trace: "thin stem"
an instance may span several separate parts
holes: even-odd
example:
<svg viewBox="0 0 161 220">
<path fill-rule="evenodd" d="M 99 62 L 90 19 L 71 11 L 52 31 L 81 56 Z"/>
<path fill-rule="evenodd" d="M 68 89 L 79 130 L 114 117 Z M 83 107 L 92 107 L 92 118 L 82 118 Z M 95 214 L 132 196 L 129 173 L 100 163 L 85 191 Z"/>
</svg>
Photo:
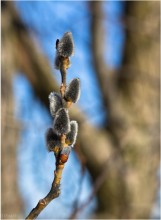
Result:
<svg viewBox="0 0 161 220">
<path fill-rule="evenodd" d="M 60 69 L 62 81 L 62 83 L 65 87 L 66 85 L 66 76 L 67 72 L 66 74 L 66 69 L 63 64 L 62 66 L 61 64 Z"/>
<path fill-rule="evenodd" d="M 38 217 L 38 216 L 45 207 L 54 199 L 58 197 L 59 197 L 60 193 L 60 183 L 62 175 L 62 172 L 64 168 L 64 164 L 57 164 L 56 166 L 56 170 L 54 172 L 54 179 L 52 185 L 52 186 L 49 193 L 44 198 L 40 200 L 39 201 L 36 207 L 32 209 L 28 216 L 27 215 L 26 219 L 34 219 Z"/>
<path fill-rule="evenodd" d="M 44 198 L 39 201 L 35 208 L 34 207 L 26 218 L 27 219 L 34 219 L 38 217 L 38 216 L 45 207 L 54 199 L 60 196 L 60 182 L 62 177 L 62 173 L 65 165 L 66 160 L 62 162 L 61 157 L 61 152 L 63 148 L 67 146 L 66 142 L 65 144 L 66 135 L 64 134 L 62 134 L 60 138 L 61 138 L 61 149 L 59 149 L 59 152 L 57 156 L 55 156 L 56 158 L 56 169 L 54 172 L 54 179 L 50 190 L 48 194 Z M 62 82 L 60 89 L 62 99 L 63 101 L 66 87 L 66 70 L 69 66 L 69 64 L 70 62 L 68 57 L 60 57 L 60 70 L 61 74 Z"/>
<path fill-rule="evenodd" d="M 58 197 L 59 197 L 60 193 L 60 188 L 59 190 L 61 178 L 62 178 L 62 173 L 65 165 L 66 164 L 61 161 L 59 155 L 56 159 L 56 170 L 54 172 L 54 179 L 52 185 L 52 186 L 49 193 L 44 198 L 39 201 L 36 207 L 32 209 L 28 216 L 27 215 L 26 219 L 33 219 L 37 218 L 37 217 L 44 208 L 54 199 Z M 65 139 L 66 139 L 66 135 L 64 134 L 62 135 L 61 136 L 61 140 L 62 148 L 66 146 Z"/>
<path fill-rule="evenodd" d="M 60 68 L 62 83 L 60 88 L 60 92 L 63 99 L 64 97 L 66 86 L 66 78 L 67 72 L 65 71 L 69 68 L 70 64 L 70 61 L 68 57 L 60 57 Z"/>
<path fill-rule="evenodd" d="M 56 159 L 56 170 L 54 172 L 54 179 L 52 185 L 52 186 L 49 193 L 44 198 L 39 201 L 36 207 L 32 209 L 28 216 L 27 215 L 26 219 L 33 219 L 37 218 L 37 217 L 44 208 L 54 199 L 58 197 L 59 197 L 60 193 L 60 188 L 59 190 L 60 185 L 61 177 L 62 179 L 62 174 L 65 164 L 66 163 L 62 163 L 59 157 L 59 155 Z M 66 135 L 63 134 L 61 137 L 62 149 L 65 145 L 65 143 Z"/>
</svg>

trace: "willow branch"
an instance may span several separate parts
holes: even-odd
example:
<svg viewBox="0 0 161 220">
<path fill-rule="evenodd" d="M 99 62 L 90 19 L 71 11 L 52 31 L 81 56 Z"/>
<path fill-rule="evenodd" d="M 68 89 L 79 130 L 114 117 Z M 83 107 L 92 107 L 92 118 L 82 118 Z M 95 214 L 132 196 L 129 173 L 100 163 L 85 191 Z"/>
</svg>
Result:
<svg viewBox="0 0 161 220">
<path fill-rule="evenodd" d="M 57 148 L 59 153 L 55 154 L 55 150 L 54 152 L 56 160 L 56 168 L 54 172 L 54 179 L 49 193 L 44 198 L 39 201 L 35 208 L 34 207 L 26 218 L 27 219 L 34 219 L 38 217 L 38 216 L 47 205 L 54 199 L 60 196 L 60 184 L 64 167 L 66 162 L 67 162 L 68 157 L 66 157 L 62 159 L 61 154 L 63 148 L 67 146 L 66 142 L 66 136 L 67 135 L 63 134 L 60 136 L 61 144 L 61 148 Z M 61 72 L 62 80 L 62 84 L 60 88 L 61 95 L 62 97 L 62 102 L 63 100 L 63 99 L 66 87 L 66 64 L 67 58 L 65 58 L 61 57 L 60 72 Z"/>
<path fill-rule="evenodd" d="M 54 199 L 58 197 L 59 197 L 60 193 L 60 182 L 64 165 L 58 164 L 56 167 L 56 169 L 54 173 L 55 175 L 50 192 L 45 196 L 47 197 L 45 197 L 39 201 L 36 207 L 32 209 L 32 210 L 26 218 L 27 219 L 34 219 L 38 217 L 38 216 L 45 207 Z"/>
<path fill-rule="evenodd" d="M 111 167 L 110 168 L 111 164 L 111 161 L 113 161 L 117 159 L 115 158 L 119 156 L 115 154 L 117 153 L 113 153 L 113 154 L 108 160 L 104 162 L 101 169 L 100 168 L 100 172 L 96 178 L 95 182 L 93 184 L 93 188 L 89 196 L 86 201 L 79 206 L 76 207 L 73 211 L 70 217 L 68 218 L 71 219 L 76 219 L 78 214 L 84 210 L 90 203 L 95 196 L 98 191 L 101 187 L 106 178 L 106 176 L 108 172 Z"/>
</svg>

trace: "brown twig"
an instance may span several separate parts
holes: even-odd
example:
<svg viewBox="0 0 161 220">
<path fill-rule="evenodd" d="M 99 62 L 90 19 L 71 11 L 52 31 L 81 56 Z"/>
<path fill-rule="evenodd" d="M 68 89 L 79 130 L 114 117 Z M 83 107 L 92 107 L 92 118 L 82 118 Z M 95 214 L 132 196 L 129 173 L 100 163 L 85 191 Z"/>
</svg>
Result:
<svg viewBox="0 0 161 220">
<path fill-rule="evenodd" d="M 60 156 L 59 155 L 56 159 L 56 170 L 54 172 L 54 178 L 50 192 L 44 198 L 40 200 L 35 208 L 33 208 L 29 215 L 25 218 L 28 219 L 33 219 L 37 218 L 37 217 L 44 208 L 54 199 L 58 197 L 59 197 L 60 193 L 60 182 L 62 177 L 62 173 L 64 168 L 65 163 L 64 163 L 60 160 Z M 62 135 L 61 138 L 62 147 L 65 147 L 65 141 L 66 135 Z"/>
<path fill-rule="evenodd" d="M 55 177 L 54 178 L 50 192 L 45 196 L 47 197 L 45 197 L 39 201 L 36 207 L 32 209 L 32 210 L 26 218 L 27 219 L 33 219 L 37 218 L 37 217 L 40 213 L 52 200 L 56 198 L 60 195 L 60 191 L 59 186 L 60 188 L 60 183 L 63 167 L 64 169 L 64 165 L 60 164 L 56 166 L 56 170 L 54 172 Z"/>
<path fill-rule="evenodd" d="M 62 173 L 66 162 L 67 162 L 68 157 L 62 159 L 60 154 L 63 148 L 67 146 L 65 142 L 66 138 L 66 135 L 64 134 L 60 136 L 61 142 L 61 149 L 57 150 L 59 151 L 56 157 L 56 168 L 54 172 L 54 179 L 49 193 L 43 199 L 39 200 L 39 201 L 36 207 L 32 209 L 28 216 L 27 215 L 26 219 L 34 219 L 38 217 L 38 216 L 45 207 L 54 199 L 60 196 L 60 182 L 62 177 Z M 63 100 L 66 87 L 66 69 L 68 68 L 69 64 L 69 58 L 63 57 L 61 57 L 60 69 L 62 80 L 62 84 L 60 88 L 61 95 Z"/>
<path fill-rule="evenodd" d="M 61 55 L 60 60 L 60 68 L 62 83 L 60 88 L 60 92 L 62 96 L 63 99 L 66 87 L 66 78 L 67 72 L 65 71 L 69 68 L 70 62 L 68 57 L 62 57 Z"/>
</svg>

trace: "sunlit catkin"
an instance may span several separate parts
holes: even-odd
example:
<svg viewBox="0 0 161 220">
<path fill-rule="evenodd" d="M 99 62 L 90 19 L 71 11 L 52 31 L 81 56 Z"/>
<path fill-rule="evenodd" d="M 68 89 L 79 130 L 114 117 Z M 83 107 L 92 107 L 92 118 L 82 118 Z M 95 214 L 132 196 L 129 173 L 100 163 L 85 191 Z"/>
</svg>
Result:
<svg viewBox="0 0 161 220">
<path fill-rule="evenodd" d="M 64 98 L 68 101 L 72 101 L 70 102 L 76 103 L 78 100 L 80 96 L 80 82 L 79 78 L 76 78 L 72 80 L 67 87 L 65 92 L 65 96 Z"/>
<path fill-rule="evenodd" d="M 72 33 L 70 32 L 66 32 L 63 36 L 59 41 L 57 44 L 57 51 L 58 55 L 65 57 L 71 57 L 69 56 L 73 55 L 74 51 L 74 44 L 72 36 Z"/>
<path fill-rule="evenodd" d="M 58 93 L 52 92 L 51 92 L 49 96 L 49 106 L 51 115 L 54 117 L 57 111 L 61 108 L 62 108 L 62 101 L 61 97 Z"/>
<path fill-rule="evenodd" d="M 48 128 L 45 135 L 46 141 L 46 146 L 48 151 L 51 152 L 49 151 L 54 151 L 54 148 L 57 147 L 61 148 L 61 144 L 60 137 L 54 133 L 53 129 L 52 128 Z"/>
<path fill-rule="evenodd" d="M 71 130 L 70 131 L 66 136 L 66 142 L 67 144 L 72 146 L 73 147 L 76 141 L 77 136 L 78 132 L 78 123 L 75 121 L 71 121 L 70 124 Z"/>
<path fill-rule="evenodd" d="M 69 117 L 68 112 L 65 108 L 62 108 L 58 110 L 55 116 L 54 125 L 53 123 L 53 128 L 56 134 L 59 135 L 67 134 L 70 130 L 70 121 Z"/>
</svg>

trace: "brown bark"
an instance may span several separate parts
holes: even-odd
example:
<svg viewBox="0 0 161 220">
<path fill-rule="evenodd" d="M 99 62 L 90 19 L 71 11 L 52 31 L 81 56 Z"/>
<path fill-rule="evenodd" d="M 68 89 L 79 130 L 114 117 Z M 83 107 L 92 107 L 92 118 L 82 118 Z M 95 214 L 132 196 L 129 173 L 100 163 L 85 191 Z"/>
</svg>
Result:
<svg viewBox="0 0 161 220">
<path fill-rule="evenodd" d="M 136 2 L 127 2 L 126 21 L 126 39 L 123 64 L 121 71 L 120 69 L 118 80 L 114 79 L 103 61 L 102 47 L 99 48 L 100 44 L 100 34 L 103 17 L 98 15 L 102 14 L 101 2 L 91 2 L 92 20 L 93 52 L 94 62 L 103 94 L 105 106 L 109 111 L 109 124 L 108 129 L 101 129 L 95 128 L 86 122 L 84 115 L 77 109 L 72 107 L 72 117 L 79 122 L 79 132 L 77 145 L 79 145 L 86 159 L 88 168 L 94 180 L 98 177 L 105 163 L 109 160 L 108 168 L 104 181 L 97 194 L 99 208 L 96 217 L 107 218 L 147 218 L 149 217 L 157 188 L 156 173 L 159 166 L 159 85 L 158 81 L 159 77 L 159 42 L 158 31 L 154 24 L 159 25 L 159 2 Z M 52 91 L 58 90 L 47 61 L 35 46 L 30 37 L 26 28 L 15 11 L 11 3 L 8 3 L 7 12 L 10 19 L 11 28 L 5 27 L 12 37 L 13 41 L 9 48 L 13 50 L 12 56 L 16 58 L 14 65 L 17 69 L 21 69 L 25 73 L 32 85 L 36 95 L 48 109 L 48 94 Z M 144 27 L 147 23 L 148 30 Z M 133 32 L 133 27 L 138 30 Z M 143 30 L 146 29 L 143 33 L 139 30 Z M 111 156 L 114 160 L 110 160 Z M 99 54 L 102 59 L 99 59 Z"/>
<path fill-rule="evenodd" d="M 158 184 L 156 178 L 156 172 L 159 166 L 159 79 L 159 64 L 160 60 L 159 49 L 159 17 L 160 13 L 159 8 L 159 2 L 130 2 L 126 3 L 125 21 L 126 33 L 126 37 L 123 64 L 119 74 L 118 80 L 109 83 L 115 83 L 109 87 L 114 89 L 110 91 L 107 89 L 104 93 L 113 92 L 114 96 L 104 96 L 105 103 L 107 98 L 110 103 L 108 111 L 113 113 L 109 115 L 109 128 L 116 147 L 124 163 L 125 175 L 125 186 L 128 197 L 128 214 L 124 208 L 119 215 L 115 209 L 122 204 L 117 203 L 118 199 L 115 195 L 115 190 L 111 188 L 109 183 L 111 178 L 109 176 L 106 182 L 99 192 L 99 208 L 100 212 L 107 212 L 109 217 L 119 218 L 121 213 L 130 218 L 148 218 L 150 214 L 155 197 Z M 97 47 L 99 48 L 101 39 L 101 28 L 102 22 L 101 17 L 103 17 L 102 13 L 101 2 L 91 2 L 92 16 L 92 34 L 94 41 L 93 54 L 100 85 L 104 88 L 103 84 L 108 77 L 107 67 L 103 67 L 95 61 L 99 59 Z M 111 183 L 112 187 L 117 183 L 113 180 Z M 119 185 L 119 192 L 123 191 Z M 120 198 L 125 196 L 120 194 Z M 110 190 L 111 194 L 107 191 Z M 114 200 L 112 208 L 112 202 Z"/>
<path fill-rule="evenodd" d="M 13 75 L 12 74 L 14 70 L 14 66 L 12 52 L 9 48 L 12 48 L 11 45 L 13 43 L 7 40 L 9 34 L 7 30 L 10 26 L 10 22 L 8 19 L 8 14 L 3 12 L 2 21 L 2 51 L 1 62 L 2 66 L 1 85 L 1 93 L 2 97 L 1 102 L 1 116 L 2 114 L 1 120 L 2 126 L 1 135 L 2 139 L 1 146 L 1 185 L 1 203 L 2 201 L 1 218 L 4 219 L 13 219 L 22 218 L 23 206 L 22 201 L 20 197 L 17 185 L 18 176 L 17 175 L 17 163 L 16 165 L 17 154 L 16 156 L 17 151 L 16 147 L 18 142 L 20 128 L 20 124 L 16 120 L 14 117 L 14 102 L 12 84 Z"/>
</svg>

